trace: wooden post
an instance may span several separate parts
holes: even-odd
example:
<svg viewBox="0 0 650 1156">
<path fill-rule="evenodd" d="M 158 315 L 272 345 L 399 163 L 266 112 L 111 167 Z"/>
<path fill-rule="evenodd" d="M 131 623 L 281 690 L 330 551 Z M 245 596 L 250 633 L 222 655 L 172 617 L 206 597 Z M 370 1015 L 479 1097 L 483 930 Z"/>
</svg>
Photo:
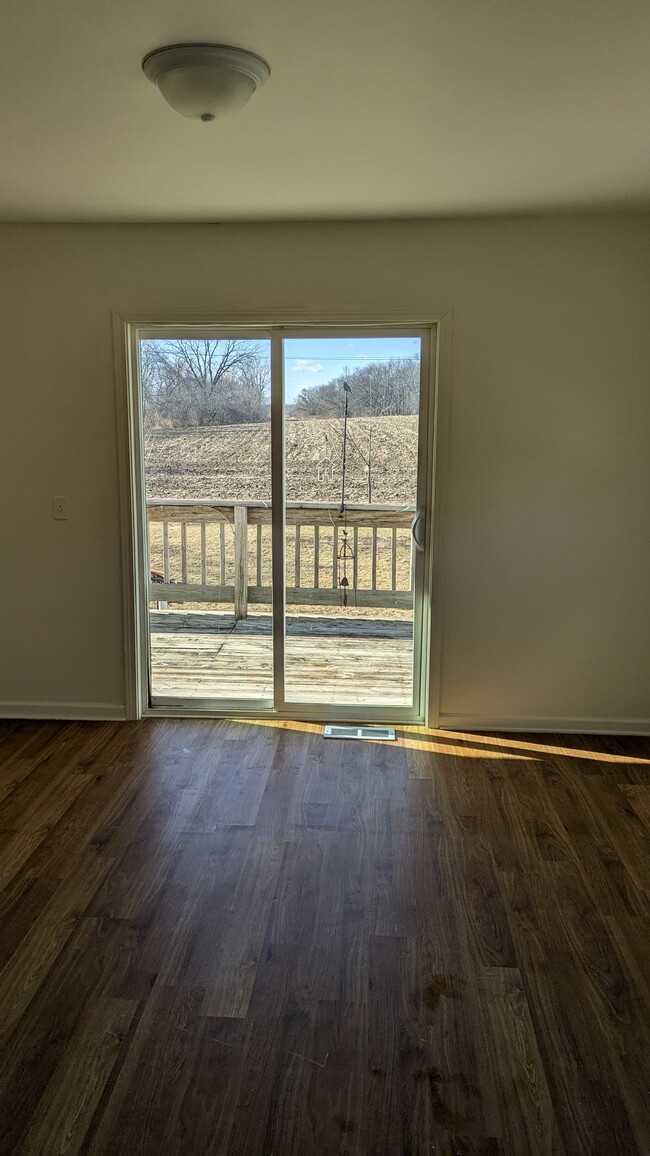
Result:
<svg viewBox="0 0 650 1156">
<path fill-rule="evenodd" d="M 234 582 L 234 612 L 236 620 L 247 617 L 248 585 L 248 577 L 247 506 L 237 504 L 234 508 L 234 563 L 235 567 Z"/>
</svg>

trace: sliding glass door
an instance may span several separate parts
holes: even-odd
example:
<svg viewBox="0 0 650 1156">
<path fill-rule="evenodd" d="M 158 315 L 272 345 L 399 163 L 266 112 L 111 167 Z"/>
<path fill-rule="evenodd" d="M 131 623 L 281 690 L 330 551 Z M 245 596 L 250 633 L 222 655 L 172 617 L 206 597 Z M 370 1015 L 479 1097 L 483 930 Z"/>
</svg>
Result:
<svg viewBox="0 0 650 1156">
<path fill-rule="evenodd" d="M 411 528 L 418 511 L 418 459 L 422 355 L 419 335 L 316 335 L 287 337 L 283 343 L 286 420 L 284 445 L 286 498 L 284 528 L 286 557 L 285 700 L 292 704 L 323 703 L 361 714 L 369 707 L 412 709 L 417 696 L 416 599 L 418 553 Z"/>
<path fill-rule="evenodd" d="M 183 329 L 166 326 L 139 332 L 139 365 L 147 590 L 148 696 L 151 707 L 184 710 L 274 712 L 292 717 L 398 721 L 423 717 L 423 593 L 426 576 L 425 526 L 429 477 L 430 330 L 341 327 Z"/>
<path fill-rule="evenodd" d="M 149 589 L 148 607 L 150 700 L 153 705 L 188 706 L 220 709 L 245 703 L 262 710 L 273 706 L 273 674 L 271 612 L 271 503 L 270 340 L 264 333 L 241 334 L 215 331 L 196 334 L 153 333 L 140 338 L 140 356 Z"/>
</svg>

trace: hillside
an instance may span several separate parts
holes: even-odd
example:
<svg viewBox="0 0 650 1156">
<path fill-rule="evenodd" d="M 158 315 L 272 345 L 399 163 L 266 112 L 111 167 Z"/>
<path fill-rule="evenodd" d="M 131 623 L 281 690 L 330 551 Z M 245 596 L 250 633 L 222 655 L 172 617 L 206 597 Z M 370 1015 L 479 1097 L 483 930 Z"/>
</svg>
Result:
<svg viewBox="0 0 650 1156">
<path fill-rule="evenodd" d="M 270 500 L 270 423 L 257 424 L 205 427 L 181 430 L 149 430 L 145 437 L 145 471 L 148 498 L 241 499 Z M 417 416 L 390 416 L 349 419 L 346 479 L 346 495 L 349 502 L 368 502 L 368 458 L 369 462 L 372 503 L 414 504 L 417 463 Z M 342 419 L 313 418 L 305 420 L 287 419 L 286 430 L 287 499 L 293 501 L 341 501 Z"/>
</svg>

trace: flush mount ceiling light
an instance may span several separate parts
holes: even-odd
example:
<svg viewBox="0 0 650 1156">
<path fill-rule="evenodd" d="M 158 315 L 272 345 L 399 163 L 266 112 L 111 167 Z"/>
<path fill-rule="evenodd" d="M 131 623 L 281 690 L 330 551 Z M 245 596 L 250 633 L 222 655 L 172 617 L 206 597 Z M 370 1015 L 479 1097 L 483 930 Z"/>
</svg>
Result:
<svg viewBox="0 0 650 1156">
<path fill-rule="evenodd" d="M 142 62 L 142 68 L 148 79 L 158 87 L 166 101 L 183 116 L 209 122 L 222 115 L 243 108 L 256 89 L 268 79 L 271 71 L 267 62 L 258 55 L 236 47 L 207 43 L 188 43 L 162 47 L 146 55 Z"/>
</svg>

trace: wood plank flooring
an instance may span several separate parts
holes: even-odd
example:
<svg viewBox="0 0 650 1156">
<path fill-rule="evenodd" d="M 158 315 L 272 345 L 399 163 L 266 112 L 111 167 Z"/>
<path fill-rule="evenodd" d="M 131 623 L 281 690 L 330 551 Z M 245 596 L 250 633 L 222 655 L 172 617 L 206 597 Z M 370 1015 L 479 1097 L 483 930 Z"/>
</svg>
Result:
<svg viewBox="0 0 650 1156">
<path fill-rule="evenodd" d="M 650 740 L 469 735 L 402 728 L 398 743 L 325 742 L 315 724 L 149 719 L 140 723 L 0 723 L 0 1153 L 25 1156 L 469 1156 L 643 1156 L 650 1151 L 648 1098 Z"/>
</svg>

